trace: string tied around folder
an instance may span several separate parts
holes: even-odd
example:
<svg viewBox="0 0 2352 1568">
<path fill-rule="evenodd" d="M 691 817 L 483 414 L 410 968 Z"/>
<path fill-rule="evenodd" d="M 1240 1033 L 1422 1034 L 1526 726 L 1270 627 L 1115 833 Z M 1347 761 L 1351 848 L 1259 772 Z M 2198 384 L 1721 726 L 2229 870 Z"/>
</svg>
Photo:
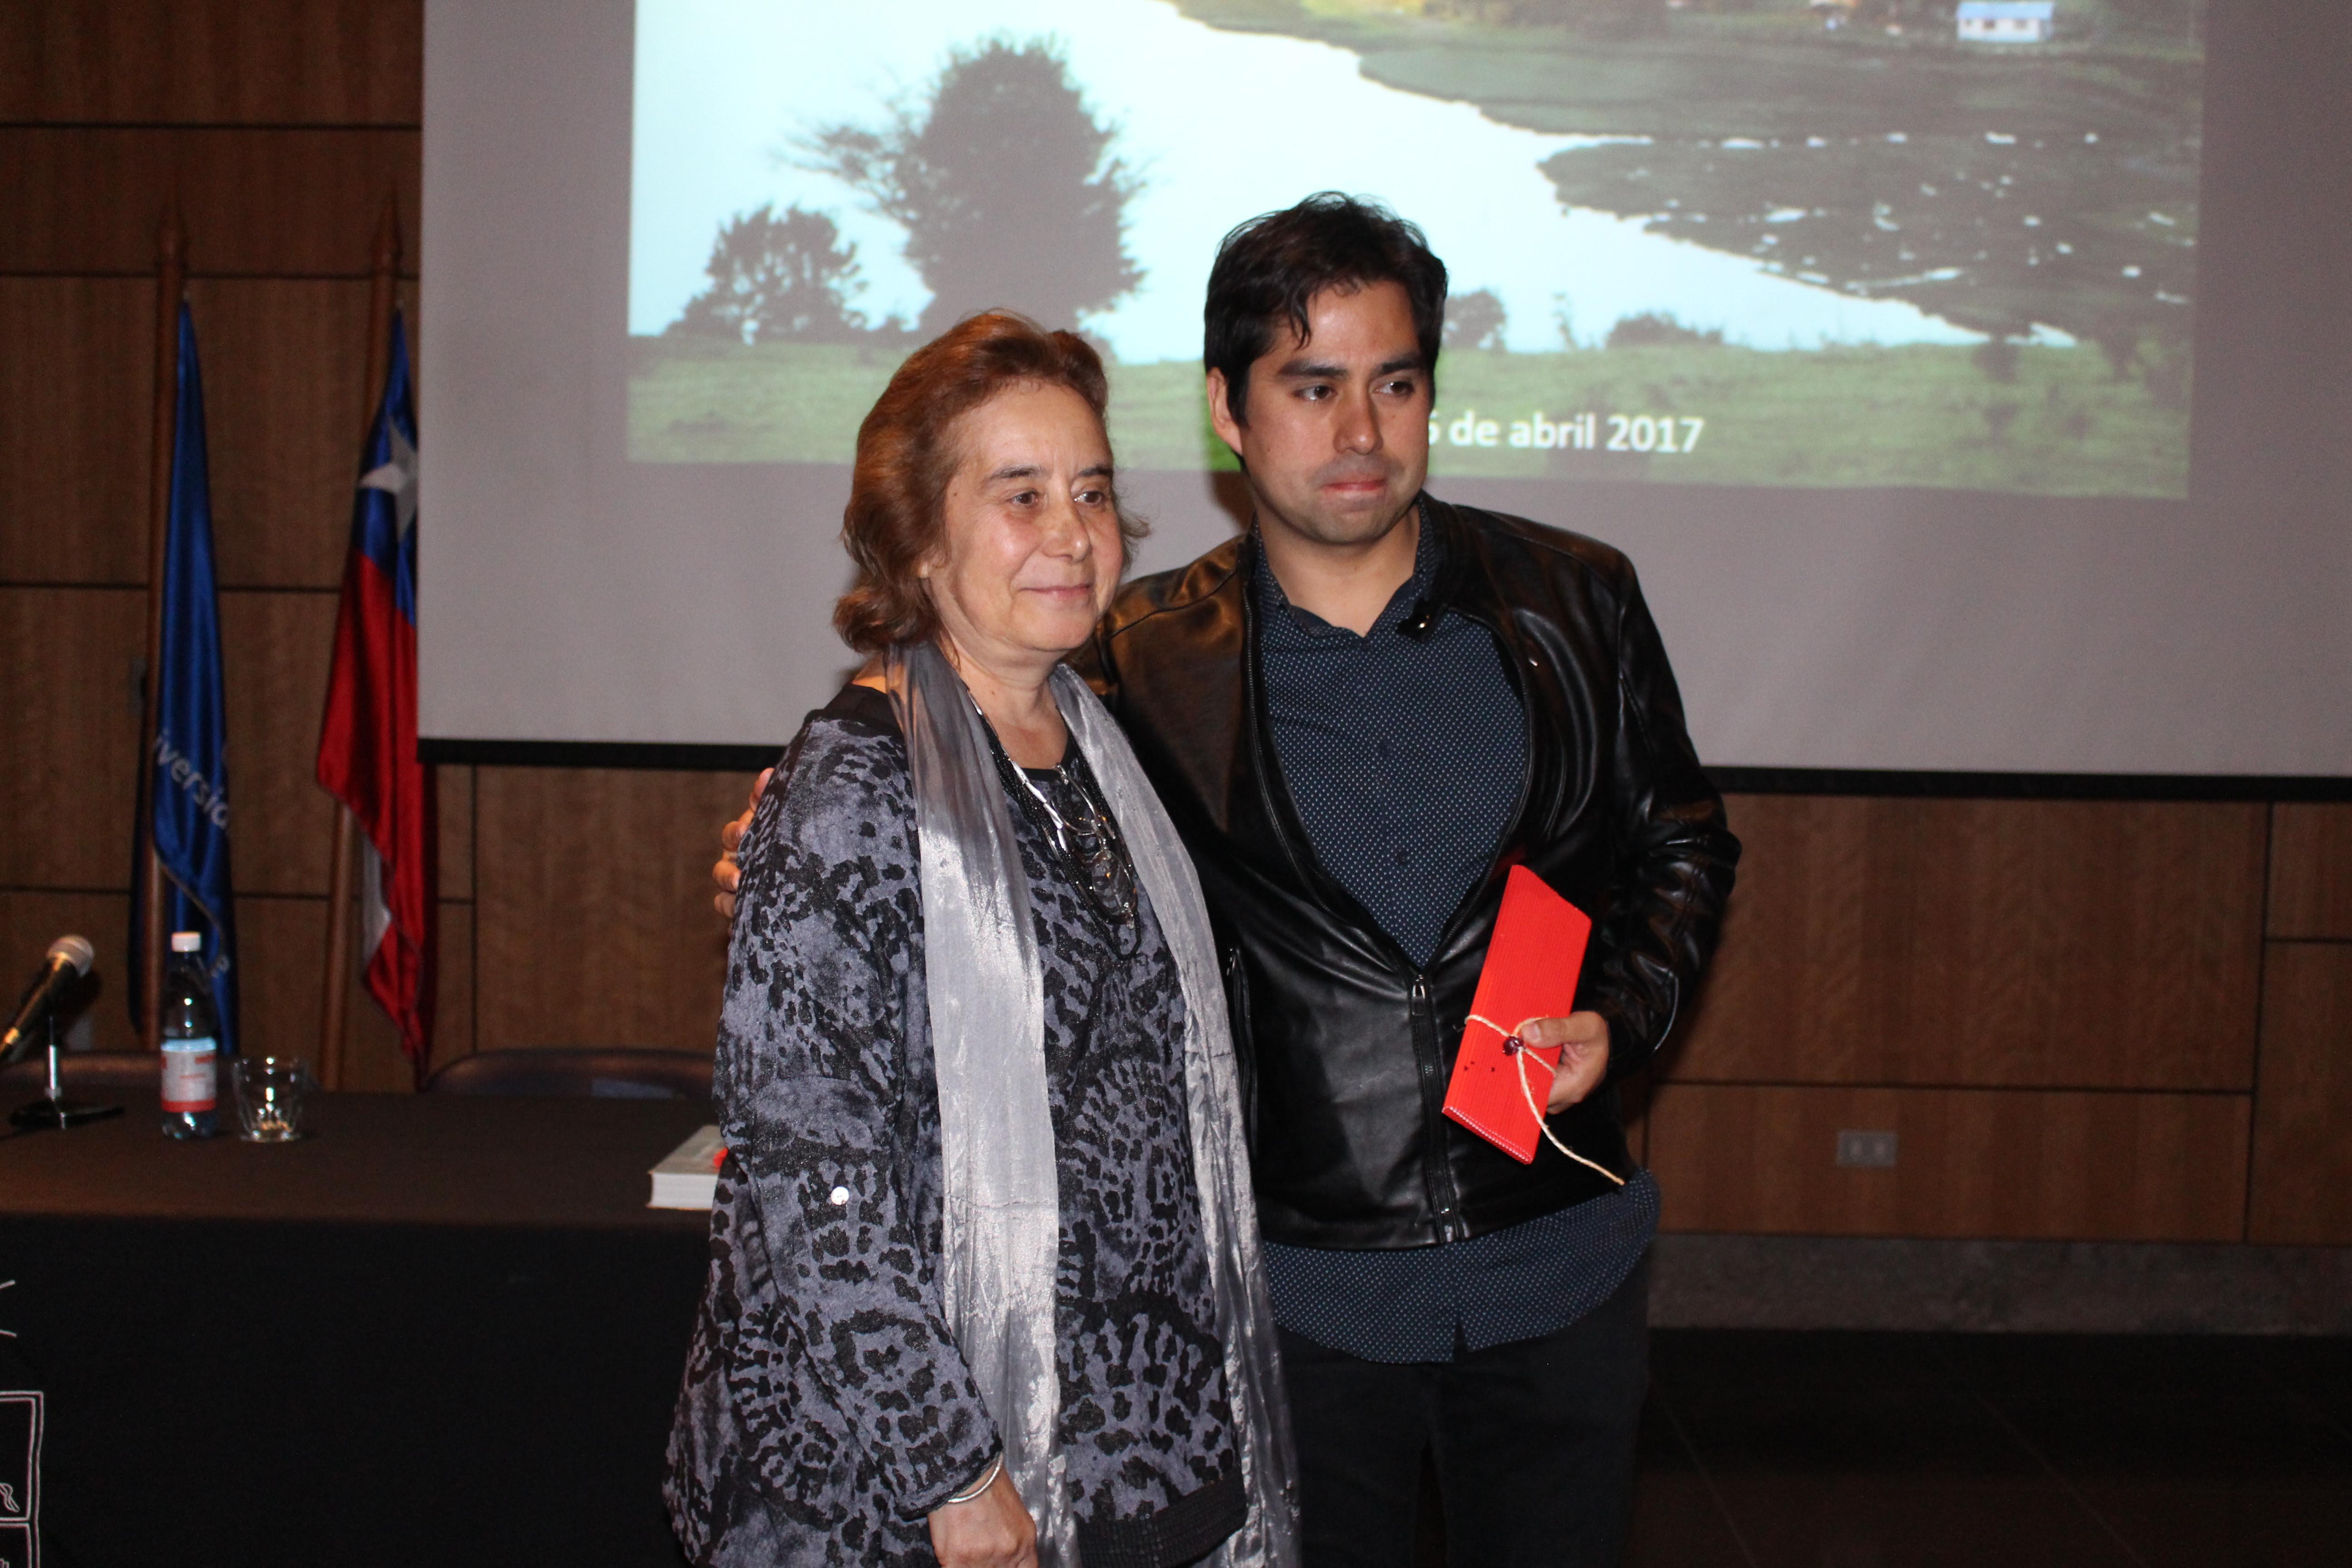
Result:
<svg viewBox="0 0 2352 1568">
<path fill-rule="evenodd" d="M 1537 1019 L 1522 1020 L 1517 1028 L 1507 1029 L 1481 1015 L 1470 1014 L 1468 1022 L 1483 1025 L 1503 1037 L 1505 1054 L 1512 1058 L 1524 1098 L 1539 1131 L 1556 1150 L 1574 1162 L 1600 1173 L 1620 1188 L 1626 1184 L 1625 1179 L 1569 1147 L 1549 1127 L 1545 1111 L 1537 1103 L 1524 1068 L 1528 1047 L 1519 1033 Z"/>
</svg>

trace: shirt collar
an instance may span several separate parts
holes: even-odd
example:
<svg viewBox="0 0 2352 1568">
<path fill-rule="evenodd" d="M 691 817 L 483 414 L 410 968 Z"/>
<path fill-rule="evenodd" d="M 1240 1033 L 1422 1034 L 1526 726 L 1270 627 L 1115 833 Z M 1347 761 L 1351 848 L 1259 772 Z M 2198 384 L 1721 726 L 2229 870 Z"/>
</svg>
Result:
<svg viewBox="0 0 2352 1568">
<path fill-rule="evenodd" d="M 1363 640 L 1369 641 L 1394 632 L 1431 596 L 1445 555 L 1439 531 L 1426 506 L 1422 507 L 1413 574 L 1397 590 Z M 1256 595 L 1262 620 L 1270 625 L 1284 625 L 1315 636 L 1344 632 L 1308 611 L 1292 605 L 1267 562 L 1257 525 L 1253 522 L 1250 537 Z"/>
</svg>

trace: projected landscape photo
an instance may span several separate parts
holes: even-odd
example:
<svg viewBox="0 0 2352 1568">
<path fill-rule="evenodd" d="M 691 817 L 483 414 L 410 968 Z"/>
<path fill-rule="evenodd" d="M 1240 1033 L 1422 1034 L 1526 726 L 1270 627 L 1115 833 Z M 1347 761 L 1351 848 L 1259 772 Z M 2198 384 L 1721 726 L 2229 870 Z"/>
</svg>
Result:
<svg viewBox="0 0 2352 1568">
<path fill-rule="evenodd" d="M 1423 226 L 1454 280 L 1431 428 L 1434 474 L 1800 486 L 1923 486 L 2049 494 L 2185 495 L 2195 291 L 2203 0 L 905 0 L 866 7 L 746 0 L 639 0 L 629 282 L 629 457 L 663 463 L 846 463 L 859 420 L 906 352 L 971 310 L 1002 305 L 1087 333 L 1113 365 L 1112 433 L 1124 467 L 1171 470 L 1233 466 L 1208 426 L 1199 363 L 1202 296 L 1217 240 L 1233 224 L 1323 188 L 1376 196 Z"/>
</svg>

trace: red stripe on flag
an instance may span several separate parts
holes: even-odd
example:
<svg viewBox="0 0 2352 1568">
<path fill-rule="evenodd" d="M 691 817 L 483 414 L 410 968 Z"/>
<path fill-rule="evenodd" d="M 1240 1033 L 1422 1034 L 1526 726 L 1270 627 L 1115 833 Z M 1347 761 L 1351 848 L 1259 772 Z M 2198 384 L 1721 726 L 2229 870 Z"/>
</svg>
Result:
<svg viewBox="0 0 2352 1568">
<path fill-rule="evenodd" d="M 432 925 L 436 888 L 434 804 L 427 769 L 417 761 L 415 627 L 398 613 L 392 580 L 370 559 L 355 549 L 347 560 L 317 767 L 318 783 L 351 809 L 382 861 L 383 891 L 392 923 L 375 952 L 367 955 L 365 973 L 369 991 L 399 1027 L 404 1048 L 420 1077 L 430 1060 Z"/>
</svg>

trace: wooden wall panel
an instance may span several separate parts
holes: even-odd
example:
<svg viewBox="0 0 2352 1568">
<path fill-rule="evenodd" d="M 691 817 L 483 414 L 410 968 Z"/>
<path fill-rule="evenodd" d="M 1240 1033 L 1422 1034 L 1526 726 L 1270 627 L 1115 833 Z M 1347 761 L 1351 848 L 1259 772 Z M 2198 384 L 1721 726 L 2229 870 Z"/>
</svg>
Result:
<svg viewBox="0 0 2352 1568">
<path fill-rule="evenodd" d="M 1723 943 L 1693 1027 L 1669 1068 L 1675 1079 L 2240 1089 L 2251 1083 L 2267 811 L 2262 805 L 1745 796 L 1732 802 L 1732 824 L 1748 846 Z"/>
<path fill-rule="evenodd" d="M 2273 808 L 2271 870 L 2270 935 L 2275 938 L 2320 938 L 2352 939 L 2352 804 L 2280 804 Z"/>
<path fill-rule="evenodd" d="M 0 273 L 153 275 L 159 223 L 174 192 L 188 237 L 188 268 L 197 276 L 366 277 L 372 268 L 374 236 L 386 191 L 398 190 L 404 232 L 404 265 L 415 270 L 421 167 L 420 135 L 407 130 L 64 129 L 0 128 Z"/>
<path fill-rule="evenodd" d="M 324 897 L 255 897 L 241 900 L 237 910 L 244 989 L 240 1005 L 247 1051 L 295 1055 L 317 1065 L 326 912 Z M 468 904 L 444 902 L 440 911 L 440 971 L 437 978 L 435 1066 L 471 1052 L 474 996 L 472 909 Z M 348 1004 L 349 1031 L 345 1050 L 344 1085 L 348 1089 L 406 1092 L 412 1086 L 411 1072 L 395 1029 L 365 989 L 362 977 L 354 972 Z"/>
<path fill-rule="evenodd" d="M 317 592 L 233 591 L 220 594 L 227 710 L 234 868 L 239 890 L 261 893 L 324 895 L 333 826 L 331 799 L 315 782 L 315 763 L 337 605 L 335 596 Z"/>
<path fill-rule="evenodd" d="M 0 121 L 416 124 L 421 119 L 422 0 L 12 0 L 0 9 Z"/>
<path fill-rule="evenodd" d="M 2243 1228 L 2249 1102 L 2245 1096 L 1822 1088 L 1766 1088 L 1670 1083 L 1660 1088 L 1651 1111 L 1650 1160 L 1663 1192 L 1664 1225 L 1674 1231 L 2190 1241 L 2238 1241 Z M 1833 1162 L 1839 1130 L 1892 1130 L 1899 1135 L 1898 1164 L 1888 1170 L 1841 1168 Z"/>
<path fill-rule="evenodd" d="M 725 929 L 710 907 L 709 873 L 719 825 L 740 812 L 750 780 L 743 774 L 487 768 L 478 769 L 478 1048 L 583 1045 L 643 1046 L 696 1052 L 711 1050 L 725 961 Z"/>
<path fill-rule="evenodd" d="M 127 962 L 129 904 L 127 893 L 0 889 L 0 952 L 11 967 L 9 999 L 16 994 L 13 988 L 34 971 L 50 942 L 64 934 L 80 934 L 93 943 L 95 986 L 82 1016 L 88 1020 L 89 1047 L 102 1050 L 131 1050 L 138 1046 L 128 1010 Z M 127 869 L 127 844 L 122 858 Z"/>
<path fill-rule="evenodd" d="M 435 769 L 439 829 L 438 878 L 443 899 L 470 901 L 474 895 L 474 774 L 470 766 L 441 765 Z"/>
<path fill-rule="evenodd" d="M 146 581 L 153 285 L 136 279 L 0 278 L 0 582 L 142 584 Z"/>
<path fill-rule="evenodd" d="M 366 281 L 210 279 L 194 283 L 189 290 L 205 373 L 210 474 L 220 577 L 224 585 L 338 587 L 341 580 L 368 395 L 364 388 L 369 285 Z"/>
<path fill-rule="evenodd" d="M 2256 1101 L 2250 1240 L 2280 1244 L 2352 1245 L 2352 943 L 2273 943 L 2265 972 L 2260 1085 Z"/>
<path fill-rule="evenodd" d="M 246 1054 L 299 1057 L 317 1067 L 325 925 L 323 897 L 264 897 L 247 891 L 242 875 L 236 910 L 239 964 L 240 1047 Z"/>
<path fill-rule="evenodd" d="M 114 589 L 0 587 L 0 723 L 5 723 L 7 760 L 0 771 L 0 886 L 127 889 L 131 861 L 141 717 L 132 670 L 145 652 L 146 600 L 144 593 Z"/>
</svg>

